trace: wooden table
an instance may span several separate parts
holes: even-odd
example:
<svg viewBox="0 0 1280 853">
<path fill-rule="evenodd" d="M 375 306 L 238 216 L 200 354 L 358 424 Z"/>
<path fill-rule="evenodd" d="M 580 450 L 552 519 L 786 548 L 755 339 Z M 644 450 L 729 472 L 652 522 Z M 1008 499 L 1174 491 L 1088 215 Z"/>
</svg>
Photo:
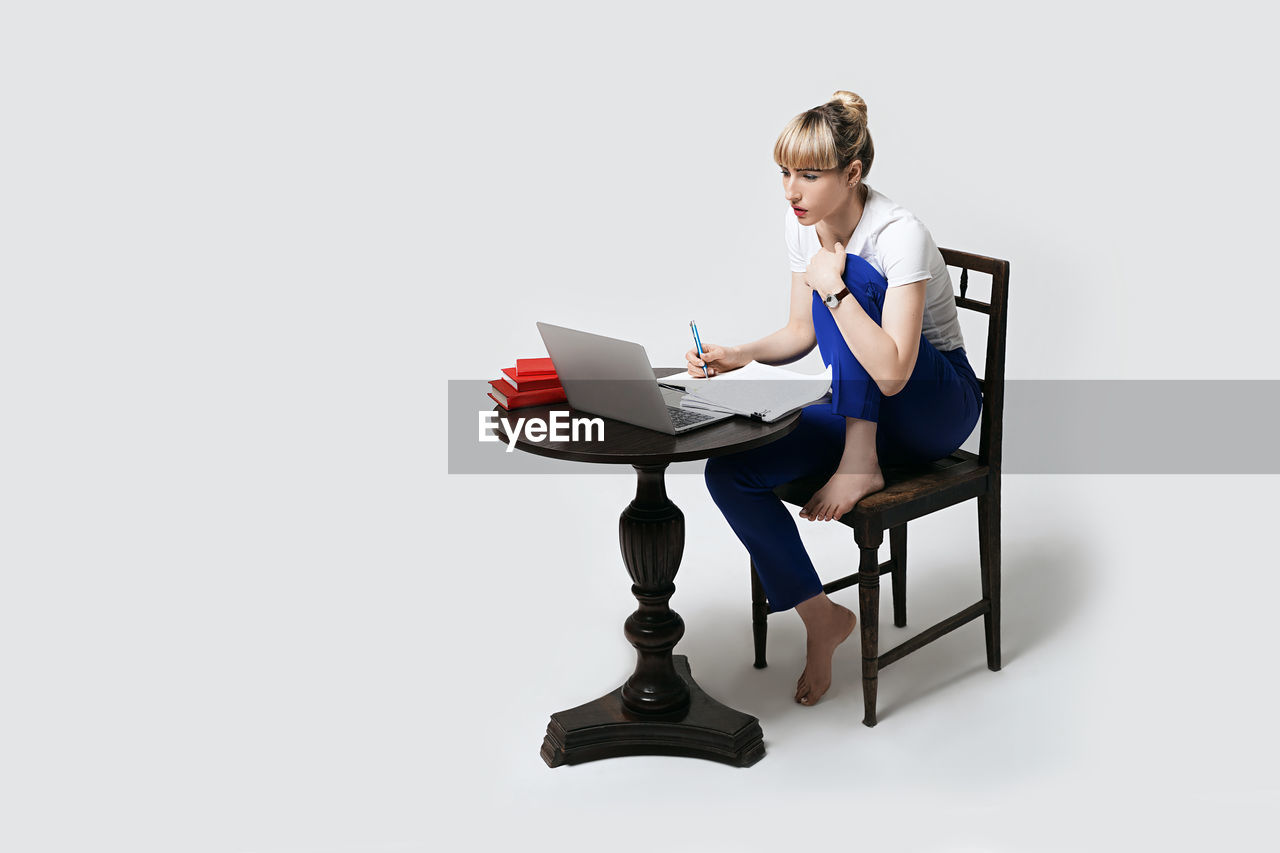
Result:
<svg viewBox="0 0 1280 853">
<path fill-rule="evenodd" d="M 530 442 L 522 435 L 515 440 L 517 449 L 544 456 L 590 463 L 632 465 L 638 476 L 636 497 L 621 513 L 619 532 L 623 560 L 633 582 L 631 591 L 640 606 L 624 623 L 624 634 L 638 653 L 635 671 L 622 686 L 586 704 L 553 714 L 540 752 L 549 767 L 626 755 L 655 754 L 705 758 L 747 767 L 765 755 L 758 719 L 721 704 L 705 693 L 692 678 L 687 656 L 671 654 L 684 632 L 684 620 L 668 606 L 684 545 L 684 516 L 665 493 L 664 472 L 669 464 L 744 451 L 779 439 L 797 426 L 799 411 L 769 425 L 737 417 L 675 437 L 604 418 L 604 441 Z M 567 411 L 571 417 L 594 417 L 561 404 L 518 409 L 519 417 L 549 419 L 551 411 Z M 656 368 L 655 376 L 669 376 L 680 368 Z M 507 442 L 505 431 L 497 429 L 500 439 Z"/>
</svg>

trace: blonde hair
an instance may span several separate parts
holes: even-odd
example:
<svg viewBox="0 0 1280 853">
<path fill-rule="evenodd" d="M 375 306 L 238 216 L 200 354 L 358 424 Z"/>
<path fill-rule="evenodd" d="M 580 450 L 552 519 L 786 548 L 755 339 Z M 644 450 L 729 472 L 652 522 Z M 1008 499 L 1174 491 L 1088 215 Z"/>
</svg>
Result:
<svg viewBox="0 0 1280 853">
<path fill-rule="evenodd" d="M 863 178 L 870 172 L 874 155 L 874 148 L 867 124 L 867 104 L 858 94 L 841 90 L 834 93 L 831 100 L 795 116 L 784 128 L 776 141 L 773 155 L 776 163 L 791 168 L 833 169 L 846 170 L 855 159 L 861 161 Z"/>
</svg>

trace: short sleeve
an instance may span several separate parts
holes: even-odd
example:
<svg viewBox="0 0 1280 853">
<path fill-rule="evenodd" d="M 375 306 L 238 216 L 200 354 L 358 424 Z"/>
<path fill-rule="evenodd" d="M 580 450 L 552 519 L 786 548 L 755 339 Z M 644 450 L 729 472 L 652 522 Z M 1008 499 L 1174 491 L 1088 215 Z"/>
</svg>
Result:
<svg viewBox="0 0 1280 853">
<path fill-rule="evenodd" d="M 800 246 L 800 226 L 794 213 L 788 208 L 786 214 L 787 218 L 784 226 L 791 272 L 806 272 L 809 258 L 804 256 Z"/>
<path fill-rule="evenodd" d="M 925 226 L 918 220 L 912 217 L 895 220 L 884 227 L 877 240 L 876 249 L 888 287 L 903 285 L 931 278 L 931 262 L 933 255 L 937 251 L 932 238 Z"/>
</svg>

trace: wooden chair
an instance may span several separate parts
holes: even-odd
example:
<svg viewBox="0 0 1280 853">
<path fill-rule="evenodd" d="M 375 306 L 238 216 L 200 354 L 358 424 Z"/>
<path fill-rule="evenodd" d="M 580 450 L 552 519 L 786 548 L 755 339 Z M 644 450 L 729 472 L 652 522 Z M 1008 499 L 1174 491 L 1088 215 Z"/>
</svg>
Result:
<svg viewBox="0 0 1280 853">
<path fill-rule="evenodd" d="M 977 455 L 961 450 L 934 462 L 906 468 L 884 468 L 885 488 L 864 498 L 838 522 L 852 528 L 860 553 L 859 572 L 823 585 L 827 594 L 858 584 L 863 667 L 864 725 L 875 726 L 878 674 L 884 667 L 979 616 L 984 616 L 987 664 L 990 671 L 1000 670 L 1000 483 L 1007 298 L 1009 262 L 948 249 L 940 249 L 948 266 L 961 269 L 957 306 L 989 315 L 984 374 L 979 449 Z M 879 653 L 879 575 L 891 573 L 895 627 L 906 626 L 907 522 L 972 498 L 977 498 L 982 599 L 885 652 Z M 771 612 L 755 567 L 751 564 L 755 668 L 765 668 L 767 615 Z M 806 477 L 777 487 L 774 491 L 785 502 L 802 507 L 825 482 L 826 476 Z M 967 297 L 969 270 L 991 275 L 991 302 L 985 303 Z M 890 560 L 879 564 L 878 550 L 887 529 L 890 537 Z"/>
</svg>

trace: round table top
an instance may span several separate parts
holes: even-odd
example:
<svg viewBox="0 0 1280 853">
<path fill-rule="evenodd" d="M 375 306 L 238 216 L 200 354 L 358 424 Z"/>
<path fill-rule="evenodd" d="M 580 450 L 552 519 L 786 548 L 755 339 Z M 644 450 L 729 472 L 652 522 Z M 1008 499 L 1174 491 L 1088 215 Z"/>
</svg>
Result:
<svg viewBox="0 0 1280 853">
<path fill-rule="evenodd" d="M 766 423 L 735 417 L 679 435 L 670 435 L 608 418 L 600 418 L 604 423 L 604 439 L 600 441 L 528 441 L 522 432 L 516 441 L 516 449 L 543 456 L 582 462 L 642 465 L 680 462 L 736 453 L 769 443 L 784 436 L 797 426 L 802 411 L 798 410 L 772 423 Z M 598 416 L 575 410 L 566 403 L 525 407 L 515 410 L 515 416 L 548 420 L 551 412 L 564 411 L 573 416 L 592 418 Z M 669 376 L 681 370 L 677 367 L 654 368 L 655 377 Z M 512 414 L 495 405 L 494 412 L 511 419 Z M 498 437 L 505 443 L 509 440 L 504 430 L 496 429 Z"/>
</svg>

